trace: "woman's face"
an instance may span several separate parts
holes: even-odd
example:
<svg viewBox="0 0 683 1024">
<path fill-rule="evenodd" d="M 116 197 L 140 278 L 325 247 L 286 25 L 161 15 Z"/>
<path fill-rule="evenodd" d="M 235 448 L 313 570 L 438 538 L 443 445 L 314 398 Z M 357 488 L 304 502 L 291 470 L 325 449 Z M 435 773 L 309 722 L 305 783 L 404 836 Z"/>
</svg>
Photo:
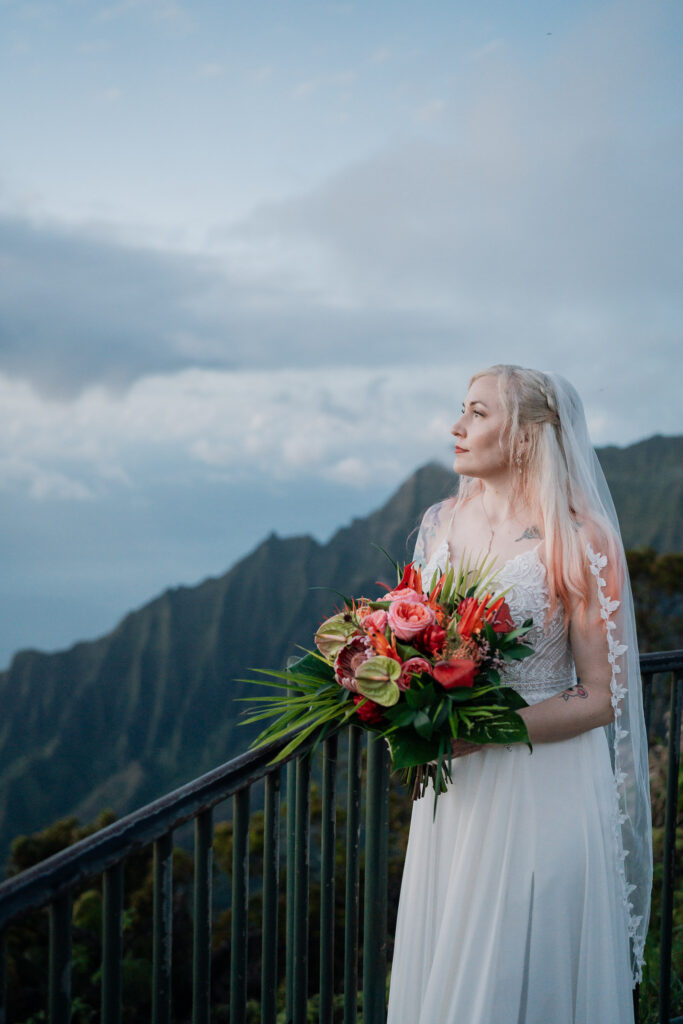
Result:
<svg viewBox="0 0 683 1024">
<path fill-rule="evenodd" d="M 504 414 L 499 398 L 497 377 L 485 376 L 473 381 L 463 404 L 462 414 L 450 431 L 456 438 L 454 470 L 459 474 L 487 479 L 507 473 L 509 468 L 507 452 L 500 446 L 503 432 Z"/>
</svg>

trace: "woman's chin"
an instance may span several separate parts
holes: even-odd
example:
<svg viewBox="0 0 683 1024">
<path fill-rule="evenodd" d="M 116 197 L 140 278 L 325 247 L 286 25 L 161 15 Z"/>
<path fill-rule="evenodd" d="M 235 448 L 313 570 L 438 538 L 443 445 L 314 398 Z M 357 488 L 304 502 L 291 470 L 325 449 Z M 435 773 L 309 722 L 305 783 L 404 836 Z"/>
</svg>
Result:
<svg viewBox="0 0 683 1024">
<path fill-rule="evenodd" d="M 455 472 L 459 475 L 470 476 L 476 476 L 476 473 L 473 473 L 462 466 L 461 456 L 456 456 L 453 463 L 453 468 Z"/>
</svg>

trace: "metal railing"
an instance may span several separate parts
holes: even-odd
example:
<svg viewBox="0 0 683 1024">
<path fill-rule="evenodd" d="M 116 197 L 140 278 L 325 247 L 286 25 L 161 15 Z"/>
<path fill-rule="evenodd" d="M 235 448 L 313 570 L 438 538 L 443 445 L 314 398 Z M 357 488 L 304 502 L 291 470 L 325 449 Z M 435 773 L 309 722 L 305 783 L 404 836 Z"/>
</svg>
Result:
<svg viewBox="0 0 683 1024">
<path fill-rule="evenodd" d="M 277 915 L 280 865 L 279 850 L 281 778 L 286 771 L 286 1019 L 294 1024 L 306 1024 L 308 992 L 308 916 L 311 757 L 312 737 L 289 760 L 274 768 L 270 763 L 285 741 L 242 755 L 21 873 L 0 885 L 0 1024 L 12 1021 L 6 981 L 6 933 L 9 925 L 28 910 L 46 906 L 49 914 L 48 1018 L 51 1024 L 67 1024 L 71 1019 L 72 894 L 80 882 L 102 874 L 103 902 L 101 994 L 102 1024 L 118 1024 L 122 1019 L 122 939 L 123 867 L 128 856 L 153 843 L 153 927 L 152 1022 L 166 1024 L 171 1021 L 172 865 L 174 831 L 189 821 L 194 821 L 194 881 L 192 999 L 192 1024 L 208 1024 L 210 1014 L 212 905 L 212 852 L 214 808 L 233 797 L 232 919 L 230 941 L 230 1024 L 246 1024 L 250 793 L 254 784 L 264 778 L 263 908 L 261 962 L 261 1022 L 276 1024 L 278 977 Z M 362 947 L 364 1024 L 380 1024 L 384 1019 L 386 965 L 387 859 L 389 763 L 386 745 L 369 735 L 367 745 L 365 876 L 363 902 L 365 925 Z M 354 726 L 348 730 L 348 769 L 346 809 L 346 840 L 344 1024 L 357 1024 L 360 900 L 362 731 Z M 337 757 L 338 739 L 335 735 L 322 743 L 321 911 L 320 932 L 320 1021 L 333 1021 L 333 983 Z"/>
<path fill-rule="evenodd" d="M 671 977 L 674 897 L 675 893 L 675 862 L 680 763 L 681 717 L 683 706 L 683 650 L 641 654 L 640 665 L 643 683 L 643 692 L 645 719 L 649 735 L 652 715 L 653 676 L 666 673 L 670 676 L 667 773 L 661 901 L 660 956 L 658 1011 L 659 1021 L 674 1024 L 683 1024 L 683 1017 L 671 1018 Z"/>
<path fill-rule="evenodd" d="M 288 1024 L 305 1024 L 308 1013 L 311 749 L 315 740 L 311 737 L 282 767 L 268 764 L 284 743 L 248 752 L 86 838 L 0 885 L 0 1024 L 12 1024 L 10 991 L 8 1003 L 6 934 L 10 925 L 31 909 L 47 907 L 49 915 L 48 1017 L 50 1024 L 67 1024 L 72 1018 L 72 894 L 83 881 L 102 875 L 103 914 L 102 927 L 101 1021 L 106 1024 L 122 1022 L 123 904 L 124 863 L 132 853 L 153 845 L 152 1024 L 171 1024 L 172 868 L 174 830 L 189 822 L 194 823 L 194 892 L 192 962 L 192 1024 L 209 1024 L 211 999 L 212 855 L 214 809 L 233 797 L 232 906 L 230 940 L 230 1023 L 246 1024 L 247 988 L 250 797 L 254 784 L 264 779 L 261 968 L 261 1023 L 276 1024 L 278 979 L 278 903 L 280 887 L 280 811 L 282 771 L 286 772 L 286 819 L 285 1016 Z M 365 862 L 363 902 L 362 981 L 364 1024 L 384 1024 L 387 965 L 387 889 L 389 810 L 389 764 L 386 745 L 354 726 L 347 731 L 344 924 L 343 1024 L 357 1024 L 360 946 L 361 774 L 363 735 L 367 735 Z M 683 685 L 683 651 L 648 654 L 641 656 L 646 720 L 650 724 L 654 675 L 670 673 L 668 764 L 660 946 L 659 1021 L 670 1021 L 675 849 Z M 338 736 L 323 742 L 321 796 L 319 1022 L 333 1024 L 335 986 L 334 965 Z"/>
</svg>

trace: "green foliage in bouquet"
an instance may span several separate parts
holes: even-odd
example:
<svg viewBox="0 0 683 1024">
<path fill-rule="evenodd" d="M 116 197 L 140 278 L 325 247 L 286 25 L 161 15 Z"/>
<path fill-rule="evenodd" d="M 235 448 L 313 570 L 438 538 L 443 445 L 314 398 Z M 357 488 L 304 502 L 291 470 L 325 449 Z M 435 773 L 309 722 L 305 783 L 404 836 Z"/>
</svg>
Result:
<svg viewBox="0 0 683 1024">
<path fill-rule="evenodd" d="M 525 724 L 517 712 L 526 702 L 504 681 L 506 665 L 534 653 L 522 640 L 532 625 L 530 618 L 518 626 L 513 621 L 503 593 L 495 596 L 491 557 L 473 562 L 463 557 L 458 567 L 435 573 L 424 593 L 420 569 L 411 563 L 402 568 L 396 562 L 397 586 L 379 600 L 343 598 L 344 608 L 321 624 L 315 636 L 316 651 L 309 651 L 287 671 L 260 670 L 269 680 L 250 680 L 280 690 L 276 695 L 243 698 L 260 706 L 245 719 L 245 724 L 270 720 L 252 745 L 257 747 L 290 737 L 273 762 L 287 758 L 310 734 L 317 731 L 316 743 L 349 724 L 359 724 L 388 739 L 394 770 L 400 770 L 417 797 L 432 777 L 437 797 L 451 779 L 452 740 L 462 739 L 475 744 L 530 743 Z"/>
</svg>

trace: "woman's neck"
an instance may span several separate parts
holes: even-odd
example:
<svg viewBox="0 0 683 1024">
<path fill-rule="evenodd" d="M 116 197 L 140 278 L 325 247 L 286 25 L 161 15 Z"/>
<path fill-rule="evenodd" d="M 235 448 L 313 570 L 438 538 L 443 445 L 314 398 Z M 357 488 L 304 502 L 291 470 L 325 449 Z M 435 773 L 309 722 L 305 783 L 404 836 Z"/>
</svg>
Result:
<svg viewBox="0 0 683 1024">
<path fill-rule="evenodd" d="M 512 489 L 509 481 L 495 483 L 482 480 L 482 489 L 480 493 L 480 497 L 486 518 L 494 529 L 506 520 L 518 518 L 519 510 L 515 508 L 512 495 Z"/>
</svg>

